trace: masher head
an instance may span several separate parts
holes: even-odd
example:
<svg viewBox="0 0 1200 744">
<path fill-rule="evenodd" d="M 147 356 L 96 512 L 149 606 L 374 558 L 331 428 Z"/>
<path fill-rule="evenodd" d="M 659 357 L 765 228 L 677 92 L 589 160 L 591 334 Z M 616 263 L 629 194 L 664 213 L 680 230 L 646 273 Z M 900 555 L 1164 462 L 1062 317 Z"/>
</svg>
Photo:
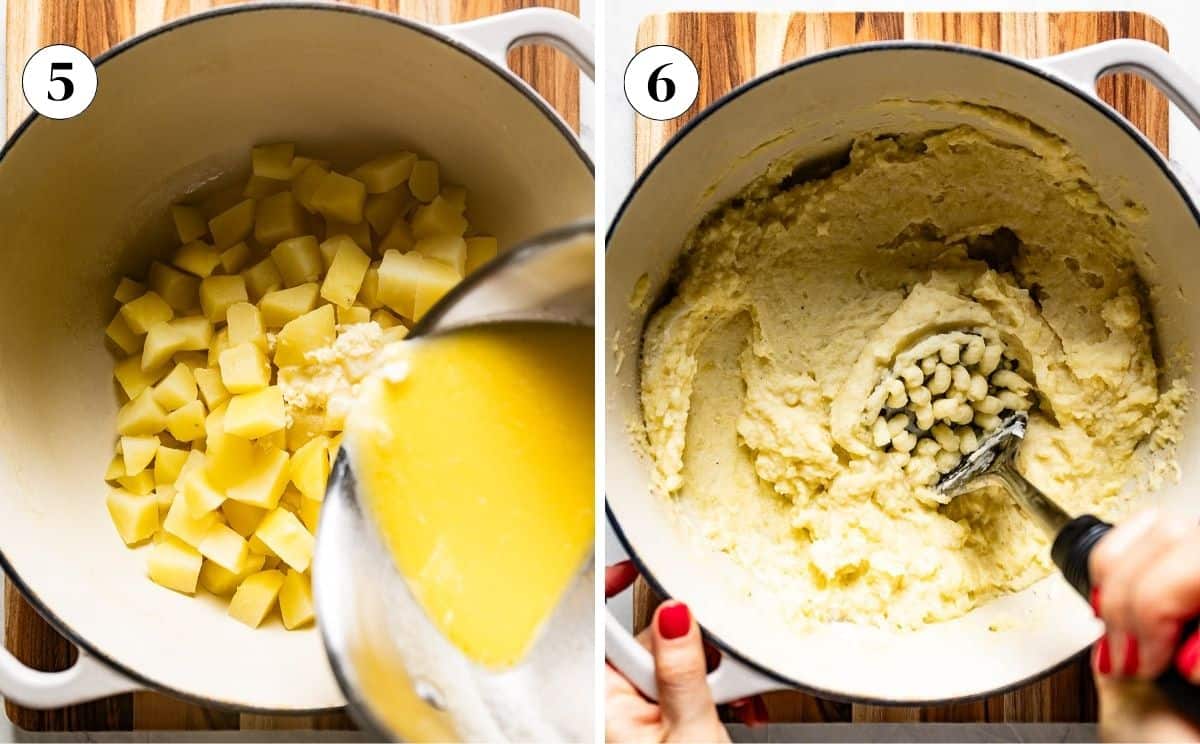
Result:
<svg viewBox="0 0 1200 744">
<path fill-rule="evenodd" d="M 954 468 L 943 475 L 937 483 L 936 490 L 945 503 L 962 494 L 986 485 L 987 475 L 991 473 L 1002 463 L 1011 463 L 1026 432 L 1028 423 L 1028 415 L 1021 410 L 1008 416 L 999 427 L 984 437 L 977 448 L 967 456 Z"/>
</svg>

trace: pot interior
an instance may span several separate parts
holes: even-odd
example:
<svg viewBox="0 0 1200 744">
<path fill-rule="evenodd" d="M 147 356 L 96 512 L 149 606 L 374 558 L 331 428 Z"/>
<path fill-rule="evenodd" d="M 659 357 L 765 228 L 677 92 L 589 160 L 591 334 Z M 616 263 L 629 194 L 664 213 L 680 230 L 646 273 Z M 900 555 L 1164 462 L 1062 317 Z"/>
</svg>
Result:
<svg viewBox="0 0 1200 744">
<path fill-rule="evenodd" d="M 686 235 L 706 213 L 732 196 L 784 155 L 817 158 L 844 149 L 858 133 L 944 129 L 964 121 L 954 110 L 916 102 L 963 101 L 1007 109 L 1067 139 L 1088 166 L 1107 202 L 1119 204 L 1127 197 L 1149 208 L 1149 218 L 1137 227 L 1150 251 L 1137 262 L 1148 284 L 1168 379 L 1181 375 L 1196 387 L 1200 374 L 1187 371 L 1175 352 L 1192 350 L 1200 339 L 1200 320 L 1187 304 L 1197 293 L 1192 248 L 1200 233 L 1189 203 L 1145 142 L 1134 137 L 1096 102 L 1018 63 L 955 47 L 904 44 L 853 48 L 804 62 L 757 80 L 684 131 L 645 172 L 609 234 L 606 282 L 607 500 L 614 523 L 639 561 L 666 593 L 686 600 L 709 633 L 743 658 L 793 684 L 836 698 L 891 702 L 944 701 L 985 694 L 1037 677 L 1085 648 L 1100 632 L 1090 610 L 1056 574 L 1020 592 L 994 601 L 958 619 L 906 634 L 849 624 L 828 625 L 800 635 L 732 587 L 737 570 L 729 559 L 699 549 L 676 527 L 663 499 L 649 495 L 648 465 L 637 435 L 639 340 L 652 300 L 663 292 Z M 1185 475 L 1200 465 L 1195 415 L 1186 419 L 1179 462 Z M 1151 497 L 1189 514 L 1200 514 L 1200 505 L 1179 485 L 1170 485 Z"/>
<path fill-rule="evenodd" d="M 103 474 L 114 444 L 114 418 L 119 402 L 103 330 L 117 306 L 111 295 L 122 274 L 142 278 L 151 258 L 167 256 L 177 245 L 166 207 L 191 191 L 244 180 L 251 145 L 294 140 L 300 153 L 332 159 L 334 167 L 347 169 L 366 157 L 405 147 L 440 161 L 444 181 L 467 185 L 472 223 L 498 236 L 502 247 L 592 213 L 593 187 L 589 165 L 561 125 L 521 84 L 440 37 L 378 14 L 311 6 L 240 9 L 185 21 L 120 50 L 100 65 L 98 95 L 87 113 L 71 121 L 35 120 L 16 137 L 0 162 L 0 252 L 11 264 L 0 280 L 0 335 L 6 346 L 0 361 L 0 455 L 6 484 L 0 503 L 0 545 L 5 559 L 37 602 L 89 647 L 150 683 L 184 695 L 244 708 L 299 712 L 342 705 L 316 630 L 286 632 L 277 621 L 254 631 L 225 616 L 223 603 L 205 595 L 192 600 L 145 579 L 145 552 L 124 548 L 106 513 Z"/>
</svg>

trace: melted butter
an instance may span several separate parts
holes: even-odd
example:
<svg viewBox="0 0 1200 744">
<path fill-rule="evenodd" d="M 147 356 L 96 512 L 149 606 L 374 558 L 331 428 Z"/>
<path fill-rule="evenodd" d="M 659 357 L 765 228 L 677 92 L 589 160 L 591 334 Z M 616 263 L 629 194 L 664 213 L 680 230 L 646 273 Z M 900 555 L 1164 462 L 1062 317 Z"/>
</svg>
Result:
<svg viewBox="0 0 1200 744">
<path fill-rule="evenodd" d="M 509 323 L 464 330 L 402 344 L 403 360 L 389 364 L 367 384 L 347 426 L 361 493 L 379 525 L 395 563 L 423 608 L 444 635 L 473 660 L 490 667 L 509 667 L 519 662 L 591 551 L 593 536 L 593 337 L 592 330 L 553 324 Z"/>
</svg>

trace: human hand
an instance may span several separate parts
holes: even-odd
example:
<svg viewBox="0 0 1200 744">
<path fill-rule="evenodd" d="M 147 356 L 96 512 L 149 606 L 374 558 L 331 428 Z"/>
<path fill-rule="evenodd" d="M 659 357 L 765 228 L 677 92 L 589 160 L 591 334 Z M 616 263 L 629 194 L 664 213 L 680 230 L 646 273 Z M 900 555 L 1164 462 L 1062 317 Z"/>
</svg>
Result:
<svg viewBox="0 0 1200 744">
<path fill-rule="evenodd" d="M 717 742 L 730 741 L 727 732 L 720 720 L 706 679 L 709 668 L 719 662 L 719 653 L 704 646 L 699 628 L 685 604 L 670 599 L 658 608 L 649 627 L 637 636 L 640 641 L 654 656 L 659 702 L 652 702 L 643 697 L 633 685 L 611 666 L 606 666 L 605 713 L 605 739 L 610 742 L 651 741 L 656 742 Z M 606 572 L 606 597 L 614 596 L 627 588 L 637 578 L 637 570 L 630 561 L 626 561 L 607 567 Z M 758 696 L 730 703 L 737 717 L 749 726 L 766 723 L 766 706 Z"/>
<path fill-rule="evenodd" d="M 1104 537 L 1091 554 L 1089 567 L 1093 585 L 1092 607 L 1106 624 L 1106 634 L 1093 647 L 1092 659 L 1100 701 L 1101 736 L 1108 741 L 1200 741 L 1200 728 L 1171 708 L 1169 703 L 1150 682 L 1173 664 L 1184 677 L 1200 685 L 1200 634 L 1180 640 L 1181 624 L 1200 614 L 1200 526 L 1170 514 L 1147 510 L 1131 518 Z"/>
</svg>

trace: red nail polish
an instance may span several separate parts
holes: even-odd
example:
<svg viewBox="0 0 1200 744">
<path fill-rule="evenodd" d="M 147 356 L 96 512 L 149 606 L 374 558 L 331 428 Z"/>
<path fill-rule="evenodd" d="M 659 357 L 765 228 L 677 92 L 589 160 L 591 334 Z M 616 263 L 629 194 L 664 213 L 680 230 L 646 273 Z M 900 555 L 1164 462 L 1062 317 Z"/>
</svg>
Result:
<svg viewBox="0 0 1200 744">
<path fill-rule="evenodd" d="M 1185 677 L 1190 678 L 1200 658 L 1200 632 L 1188 638 L 1180 648 L 1175 658 L 1175 664 L 1178 671 Z"/>
<path fill-rule="evenodd" d="M 1139 664 L 1139 649 L 1136 637 L 1126 634 L 1125 654 L 1123 663 L 1122 674 L 1126 676 L 1132 676 L 1136 674 Z"/>
<path fill-rule="evenodd" d="M 690 631 L 691 619 L 690 613 L 686 605 L 682 603 L 675 603 L 661 608 L 658 617 L 658 628 L 661 635 L 666 639 L 675 639 L 684 636 Z"/>
<path fill-rule="evenodd" d="M 1090 604 L 1096 617 L 1100 617 L 1100 586 L 1095 586 L 1091 589 L 1090 596 Z"/>
<path fill-rule="evenodd" d="M 1106 634 L 1098 643 L 1096 664 L 1098 672 L 1106 675 L 1111 673 L 1111 659 L 1109 643 L 1109 638 Z"/>
<path fill-rule="evenodd" d="M 769 712 L 764 700 L 759 696 L 754 696 L 753 701 L 752 708 L 754 712 L 754 726 L 760 726 L 768 724 L 769 720 Z"/>
</svg>

